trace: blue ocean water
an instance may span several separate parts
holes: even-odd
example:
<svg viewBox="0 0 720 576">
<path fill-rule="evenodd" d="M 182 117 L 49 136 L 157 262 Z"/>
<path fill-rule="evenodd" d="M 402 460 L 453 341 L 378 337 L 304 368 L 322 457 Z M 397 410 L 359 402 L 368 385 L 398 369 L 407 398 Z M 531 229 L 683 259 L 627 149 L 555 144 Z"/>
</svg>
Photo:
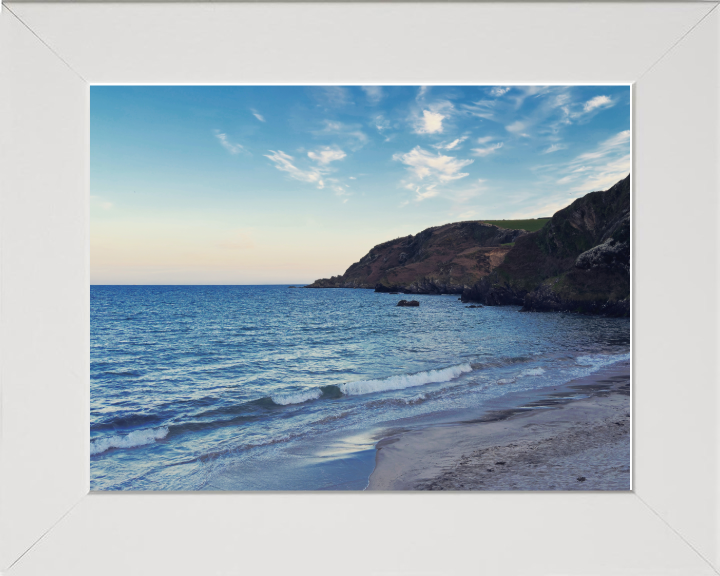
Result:
<svg viewBox="0 0 720 576">
<path fill-rule="evenodd" d="M 493 399 L 520 392 L 543 391 L 629 358 L 630 336 L 629 320 L 554 313 L 518 313 L 518 307 L 467 308 L 456 296 L 414 296 L 421 304 L 416 308 L 396 307 L 397 300 L 407 296 L 376 293 L 370 290 L 291 288 L 287 286 L 91 286 L 91 486 L 92 490 L 363 489 L 373 465 L 373 434 L 380 430 L 440 420 L 460 411 L 480 414 Z"/>
</svg>

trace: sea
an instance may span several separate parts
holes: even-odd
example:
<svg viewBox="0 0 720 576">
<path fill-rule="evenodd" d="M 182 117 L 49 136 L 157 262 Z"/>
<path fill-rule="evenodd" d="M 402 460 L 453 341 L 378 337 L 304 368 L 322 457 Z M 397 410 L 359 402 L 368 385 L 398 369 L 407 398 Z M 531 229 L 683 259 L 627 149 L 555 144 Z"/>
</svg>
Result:
<svg viewBox="0 0 720 576">
<path fill-rule="evenodd" d="M 470 308 L 454 295 L 396 295 L 361 289 L 312 289 L 283 285 L 261 286 L 91 286 L 91 385 L 90 450 L 91 489 L 148 491 L 229 490 L 363 490 L 373 469 L 377 439 L 393 432 L 481 417 L 491 409 L 527 401 L 609 366 L 630 361 L 630 320 L 565 313 L 523 313 L 518 306 Z M 419 307 L 397 307 L 399 299 L 418 299 Z"/>
</svg>

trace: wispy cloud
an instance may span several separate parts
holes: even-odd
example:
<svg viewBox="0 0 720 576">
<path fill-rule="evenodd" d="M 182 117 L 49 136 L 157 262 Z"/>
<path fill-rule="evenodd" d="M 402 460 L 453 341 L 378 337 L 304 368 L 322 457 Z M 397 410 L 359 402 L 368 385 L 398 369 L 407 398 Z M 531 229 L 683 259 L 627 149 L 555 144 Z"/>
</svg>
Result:
<svg viewBox="0 0 720 576">
<path fill-rule="evenodd" d="M 382 87 L 378 86 L 361 86 L 362 90 L 365 92 L 367 99 L 370 104 L 375 105 L 379 103 L 382 99 L 384 95 Z"/>
<path fill-rule="evenodd" d="M 259 113 L 254 109 L 251 109 L 253 116 L 261 122 L 266 122 L 264 116 Z"/>
<path fill-rule="evenodd" d="M 358 150 L 364 146 L 368 141 L 368 136 L 362 130 L 360 125 L 356 124 L 345 124 L 338 121 L 328 120 L 324 120 L 322 129 L 311 132 L 317 136 L 321 136 L 325 137 L 330 135 L 339 137 L 352 150 Z"/>
<path fill-rule="evenodd" d="M 519 120 L 510 124 L 505 127 L 507 131 L 514 133 L 519 133 L 523 131 L 526 127 L 527 123 Z"/>
<path fill-rule="evenodd" d="M 507 93 L 510 89 L 510 87 L 505 87 L 498 86 L 491 88 L 489 91 L 490 95 L 497 98 L 502 96 Z"/>
<path fill-rule="evenodd" d="M 401 162 L 406 165 L 416 178 L 422 180 L 429 177 L 435 178 L 441 182 L 445 182 L 466 177 L 469 173 L 462 173 L 461 170 L 466 166 L 474 162 L 471 160 L 463 160 L 453 157 L 440 154 L 434 154 L 421 148 L 420 146 L 416 146 L 413 150 L 404 154 L 397 154 L 393 155 L 393 159 Z"/>
<path fill-rule="evenodd" d="M 451 150 L 458 149 L 464 141 L 468 139 L 468 136 L 463 136 L 461 137 L 449 142 L 443 142 L 432 146 L 437 149 L 442 150 Z"/>
<path fill-rule="evenodd" d="M 288 173 L 290 177 L 297 180 L 317 185 L 318 189 L 323 189 L 325 185 L 323 178 L 323 172 L 315 166 L 305 170 L 298 168 L 294 163 L 296 159 L 280 150 L 276 151 L 270 150 L 271 154 L 264 156 L 272 161 L 278 170 Z"/>
<path fill-rule="evenodd" d="M 231 142 L 226 134 L 219 131 L 220 130 L 215 130 L 215 135 L 220 143 L 230 154 L 235 155 L 247 150 L 240 144 Z"/>
<path fill-rule="evenodd" d="M 312 89 L 317 99 L 324 105 L 333 108 L 341 108 L 353 103 L 350 91 L 347 88 L 339 86 L 323 86 L 321 87 L 313 87 Z"/>
<path fill-rule="evenodd" d="M 503 147 L 503 143 L 500 142 L 484 148 L 473 148 L 472 151 L 474 155 L 482 157 L 489 155 Z"/>
<path fill-rule="evenodd" d="M 556 185 L 567 187 L 564 196 L 585 192 L 603 190 L 614 184 L 630 172 L 630 131 L 626 130 L 618 133 L 613 136 L 602 141 L 590 150 L 578 155 L 570 161 L 565 163 L 545 166 L 536 168 L 540 173 L 544 173 Z"/>
<path fill-rule="evenodd" d="M 562 150 L 567 148 L 567 146 L 563 144 L 551 144 L 548 148 L 543 151 L 543 154 L 547 154 Z"/>
<path fill-rule="evenodd" d="M 605 107 L 609 107 L 613 105 L 613 101 L 607 96 L 603 95 L 599 95 L 591 99 L 585 103 L 583 109 L 585 113 L 587 113 L 598 108 Z"/>
<path fill-rule="evenodd" d="M 316 185 L 319 189 L 323 189 L 328 183 L 335 192 L 344 190 L 342 182 L 335 178 L 326 178 L 334 171 L 328 166 L 333 162 L 339 161 L 347 157 L 346 153 L 337 146 L 324 146 L 312 151 L 307 152 L 307 157 L 315 164 L 307 166 L 309 162 L 305 161 L 306 167 L 300 167 L 296 159 L 281 150 L 270 150 L 270 154 L 264 156 L 270 159 L 278 170 L 285 172 L 294 179 Z"/>
<path fill-rule="evenodd" d="M 341 160 L 348 155 L 339 148 L 326 146 L 314 151 L 308 152 L 308 157 L 323 165 L 327 165 L 331 162 Z"/>
<path fill-rule="evenodd" d="M 409 152 L 403 154 L 399 153 L 393 155 L 393 160 L 403 163 L 411 175 L 411 181 L 404 183 L 405 188 L 414 191 L 418 201 L 437 196 L 440 192 L 438 185 L 444 184 L 467 177 L 470 174 L 461 170 L 474 161 L 470 159 L 462 159 L 441 154 L 434 154 L 417 146 Z"/>
</svg>

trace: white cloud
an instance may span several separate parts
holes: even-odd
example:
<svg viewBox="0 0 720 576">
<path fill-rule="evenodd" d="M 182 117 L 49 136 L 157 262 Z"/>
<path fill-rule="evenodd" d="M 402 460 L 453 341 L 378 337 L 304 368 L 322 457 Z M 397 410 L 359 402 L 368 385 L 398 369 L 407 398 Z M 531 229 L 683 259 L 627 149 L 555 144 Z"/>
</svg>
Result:
<svg viewBox="0 0 720 576">
<path fill-rule="evenodd" d="M 609 107 L 613 105 L 613 101 L 607 96 L 603 95 L 600 95 L 593 98 L 585 103 L 583 109 L 585 113 L 591 112 L 593 110 L 597 108 L 604 107 Z"/>
<path fill-rule="evenodd" d="M 358 150 L 368 142 L 368 138 L 366 134 L 360 130 L 360 125 L 349 125 L 337 121 L 325 120 L 323 129 L 315 131 L 312 133 L 319 136 L 336 135 L 345 141 L 348 146 L 353 150 Z"/>
<path fill-rule="evenodd" d="M 506 130 L 513 133 L 518 133 L 525 129 L 526 125 L 527 124 L 523 122 L 518 120 L 506 126 Z"/>
<path fill-rule="evenodd" d="M 498 87 L 493 87 L 490 91 L 490 95 L 494 97 L 500 97 L 502 96 L 510 90 L 510 87 L 504 87 L 496 86 Z"/>
<path fill-rule="evenodd" d="M 496 109 L 497 101 L 493 100 L 481 100 L 470 104 L 465 104 L 461 106 L 463 110 L 471 115 L 490 120 L 494 120 L 497 113 Z"/>
<path fill-rule="evenodd" d="M 416 190 L 416 201 L 421 201 L 433 197 L 437 196 L 439 194 L 439 190 L 436 189 L 437 184 L 431 184 L 422 189 L 419 186 Z"/>
<path fill-rule="evenodd" d="M 543 151 L 543 154 L 547 154 L 562 150 L 567 148 L 567 146 L 563 144 L 553 144 Z"/>
<path fill-rule="evenodd" d="M 628 154 L 622 157 L 608 161 L 602 165 L 598 165 L 593 171 L 585 177 L 582 183 L 571 190 L 573 192 L 585 192 L 606 190 L 630 173 L 630 155 Z"/>
<path fill-rule="evenodd" d="M 316 167 L 312 167 L 307 170 L 303 170 L 295 166 L 293 157 L 280 150 L 276 151 L 270 150 L 271 154 L 265 156 L 273 162 L 278 170 L 288 173 L 293 178 L 300 181 L 316 184 L 319 189 L 323 189 L 325 185 L 323 179 L 323 172 Z"/>
<path fill-rule="evenodd" d="M 251 109 L 251 111 L 254 117 L 260 121 L 262 122 L 266 122 L 264 116 L 259 113 L 254 109 Z"/>
<path fill-rule="evenodd" d="M 451 141 L 450 143 L 445 142 L 432 146 L 437 149 L 452 150 L 457 148 L 469 137 L 464 136 Z"/>
<path fill-rule="evenodd" d="M 223 147 L 231 154 L 235 155 L 241 152 L 245 151 L 245 149 L 242 145 L 235 143 L 230 142 L 230 141 L 225 133 L 221 133 L 219 130 L 215 130 L 215 135 Z"/>
<path fill-rule="evenodd" d="M 483 157 L 488 155 L 503 147 L 503 143 L 502 142 L 483 148 L 476 148 L 472 149 L 473 154 Z"/>
<path fill-rule="evenodd" d="M 394 154 L 393 159 L 401 162 L 407 166 L 409 171 L 419 180 L 427 178 L 437 179 L 440 182 L 447 182 L 468 176 L 470 174 L 459 172 L 466 166 L 472 163 L 474 160 L 462 160 L 452 157 L 440 154 L 436 155 L 417 146 L 409 152 L 404 154 Z"/>
<path fill-rule="evenodd" d="M 576 158 L 576 161 L 580 161 L 595 160 L 606 156 L 614 152 L 619 148 L 625 148 L 627 145 L 629 150 L 630 130 L 625 130 L 604 141 L 593 151 L 582 154 Z"/>
<path fill-rule="evenodd" d="M 341 160 L 347 156 L 339 147 L 323 147 L 315 151 L 308 152 L 308 157 L 317 162 L 323 165 L 327 165 L 331 162 Z"/>
<path fill-rule="evenodd" d="M 486 144 L 490 142 L 494 139 L 492 136 L 485 136 L 487 137 L 482 137 L 477 139 L 477 143 L 483 145 L 481 144 Z"/>
<path fill-rule="evenodd" d="M 553 165 L 546 167 L 554 172 L 554 183 L 561 186 L 568 185 L 573 186 L 566 192 L 572 195 L 594 191 L 605 190 L 626 176 L 630 171 L 630 151 L 629 147 L 630 130 L 620 132 L 598 144 L 595 148 L 576 157 L 568 163 L 557 165 Z"/>
<path fill-rule="evenodd" d="M 380 102 L 383 97 L 383 92 L 382 87 L 378 86 L 361 86 L 362 90 L 364 91 L 369 102 L 374 105 Z"/>
<path fill-rule="evenodd" d="M 419 134 L 428 134 L 439 133 L 443 132 L 442 121 L 447 117 L 439 112 L 434 112 L 429 110 L 423 110 L 423 116 L 418 121 L 415 128 L 415 132 Z"/>
<path fill-rule="evenodd" d="M 350 97 L 350 93 L 346 88 L 338 86 L 325 86 L 323 87 L 316 87 L 316 94 L 323 103 L 332 107 L 343 107 L 353 102 Z"/>
</svg>

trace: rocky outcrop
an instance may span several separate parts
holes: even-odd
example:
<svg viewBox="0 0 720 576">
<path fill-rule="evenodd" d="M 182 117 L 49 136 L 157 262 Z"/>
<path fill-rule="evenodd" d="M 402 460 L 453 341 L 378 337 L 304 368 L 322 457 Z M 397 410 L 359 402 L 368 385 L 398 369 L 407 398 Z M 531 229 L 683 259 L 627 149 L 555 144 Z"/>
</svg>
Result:
<svg viewBox="0 0 720 576">
<path fill-rule="evenodd" d="M 419 301 L 413 300 L 408 301 L 406 300 L 400 300 L 397 304 L 396 306 L 403 307 L 417 307 L 420 305 Z"/>
<path fill-rule="evenodd" d="M 501 263 L 488 275 L 463 292 L 462 301 L 491 305 L 515 304 L 523 306 L 523 311 L 567 311 L 614 316 L 629 316 L 630 274 L 630 175 L 606 191 L 590 193 L 554 215 L 548 224 L 540 230 L 520 237 Z"/>
<path fill-rule="evenodd" d="M 615 269 L 629 273 L 630 265 L 629 257 L 630 251 L 629 242 L 617 242 L 611 237 L 601 244 L 579 255 L 575 262 L 575 267 L 579 269 L 588 270 L 604 269 L 611 270 Z"/>
<path fill-rule="evenodd" d="M 429 228 L 417 234 L 400 238 L 377 245 L 342 275 L 316 280 L 307 288 L 372 288 L 379 292 L 396 292 L 408 294 L 459 294 L 488 274 L 502 262 L 516 240 L 528 233 L 523 230 L 506 229 L 478 221 L 469 221 Z"/>
</svg>

